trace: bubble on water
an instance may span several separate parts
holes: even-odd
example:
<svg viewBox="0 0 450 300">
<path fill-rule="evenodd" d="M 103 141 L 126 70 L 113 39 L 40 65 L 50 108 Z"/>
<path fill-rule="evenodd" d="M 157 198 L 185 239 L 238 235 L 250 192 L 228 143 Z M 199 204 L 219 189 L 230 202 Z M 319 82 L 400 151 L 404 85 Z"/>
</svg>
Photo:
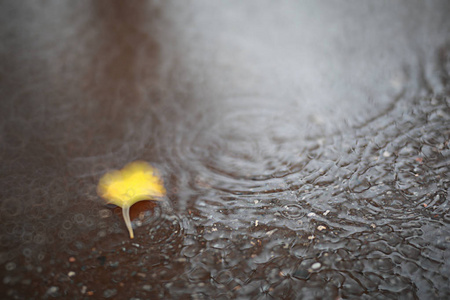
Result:
<svg viewBox="0 0 450 300">
<path fill-rule="evenodd" d="M 93 218 L 92 217 L 88 217 L 90 218 L 87 218 L 84 224 L 86 225 L 86 227 L 90 228 L 94 226 L 95 224 L 95 222 Z"/>
<path fill-rule="evenodd" d="M 29 243 L 33 241 L 33 233 L 31 232 L 24 232 L 22 235 L 21 240 L 25 243 Z"/>
<path fill-rule="evenodd" d="M 85 222 L 85 218 L 84 214 L 78 213 L 74 216 L 75 223 L 76 222 L 78 224 L 83 224 Z"/>
<path fill-rule="evenodd" d="M 5 265 L 5 268 L 7 271 L 11 271 L 15 269 L 16 268 L 16 264 L 14 262 L 10 262 Z"/>
<path fill-rule="evenodd" d="M 231 271 L 229 270 L 224 270 L 219 272 L 213 277 L 214 281 L 220 284 L 224 284 L 225 285 L 229 283 L 233 280 L 233 275 Z"/>
<path fill-rule="evenodd" d="M 58 238 L 61 239 L 66 239 L 68 235 L 66 231 L 64 230 L 60 230 L 58 233 Z"/>
<path fill-rule="evenodd" d="M 63 229 L 68 230 L 70 230 L 71 229 L 73 225 L 71 221 L 67 220 L 63 221 L 62 225 Z"/>
<path fill-rule="evenodd" d="M 24 228 L 22 224 L 14 224 L 12 228 L 12 234 L 16 236 L 22 236 L 24 233 Z"/>
<path fill-rule="evenodd" d="M 43 233 L 38 233 L 34 236 L 33 240 L 35 244 L 41 245 L 45 244 L 45 243 L 47 239 L 46 240 L 46 235 Z"/>
<path fill-rule="evenodd" d="M 299 219 L 304 216 L 305 216 L 305 212 L 303 208 L 299 205 L 295 204 L 284 205 L 282 212 L 281 210 L 281 215 L 286 218 L 289 219 L 295 220 Z"/>
<path fill-rule="evenodd" d="M 39 261 L 43 261 L 45 259 L 46 255 L 44 252 L 40 252 L 37 257 L 37 258 Z"/>
<path fill-rule="evenodd" d="M 22 254 L 27 258 L 30 258 L 32 254 L 32 250 L 29 248 L 25 248 L 22 250 Z"/>
<path fill-rule="evenodd" d="M 321 263 L 317 262 L 313 264 L 312 263 L 311 268 L 312 270 L 316 270 L 320 268 L 321 267 Z"/>
</svg>

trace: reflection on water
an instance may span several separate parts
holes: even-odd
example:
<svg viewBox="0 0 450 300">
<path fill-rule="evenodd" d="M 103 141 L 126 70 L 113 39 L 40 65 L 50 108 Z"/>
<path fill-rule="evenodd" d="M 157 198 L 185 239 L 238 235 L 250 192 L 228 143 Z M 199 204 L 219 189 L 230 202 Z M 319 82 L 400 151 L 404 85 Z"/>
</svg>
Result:
<svg viewBox="0 0 450 300">
<path fill-rule="evenodd" d="M 450 295 L 448 284 L 450 278 L 449 149 L 450 127 L 449 87 L 450 55 L 446 2 L 381 5 L 365 2 L 346 4 L 246 3 L 233 2 L 219 6 L 192 1 L 187 7 L 180 3 L 78 2 L 17 3 L 12 1 L 2 3 L 0 33 L 5 45 L 0 48 L 2 79 L 0 166 L 0 290 L 2 298 L 108 298 L 277 299 L 402 298 L 440 299 Z M 96 194 L 96 185 L 103 174 L 135 160 L 147 160 L 161 172 L 168 195 L 162 202 L 140 202 L 130 209 L 136 239 L 130 240 L 119 209 L 108 208 Z"/>
</svg>

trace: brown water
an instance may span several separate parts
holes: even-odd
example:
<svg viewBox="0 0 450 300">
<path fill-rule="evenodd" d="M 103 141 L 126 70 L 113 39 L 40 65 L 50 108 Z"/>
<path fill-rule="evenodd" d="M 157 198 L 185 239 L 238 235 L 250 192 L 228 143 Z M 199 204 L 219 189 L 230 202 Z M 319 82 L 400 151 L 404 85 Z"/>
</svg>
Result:
<svg viewBox="0 0 450 300">
<path fill-rule="evenodd" d="M 449 203 L 450 75 L 450 7 L 447 1 L 347 2 L 239 2 L 213 3 L 197 1 L 182 2 L 54 1 L 2 1 L 0 5 L 0 219 L 0 295 L 2 299 L 189 299 L 443 299 L 450 296 L 450 207 Z M 119 210 L 107 206 L 95 193 L 99 178 L 108 170 L 120 168 L 134 160 L 147 160 L 162 172 L 168 194 L 162 203 L 142 202 L 132 208 L 136 239 L 130 240 Z"/>
</svg>

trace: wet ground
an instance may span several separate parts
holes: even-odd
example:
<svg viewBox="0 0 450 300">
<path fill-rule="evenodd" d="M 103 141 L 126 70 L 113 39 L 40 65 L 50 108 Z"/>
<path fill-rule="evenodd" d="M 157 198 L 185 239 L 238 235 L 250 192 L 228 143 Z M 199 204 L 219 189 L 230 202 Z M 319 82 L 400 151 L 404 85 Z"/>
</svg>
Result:
<svg viewBox="0 0 450 300">
<path fill-rule="evenodd" d="M 420 299 L 450 298 L 450 198 L 449 194 L 450 132 L 450 6 L 448 1 L 389 1 L 253 2 L 159 1 L 147 2 L 91 1 L 0 1 L 0 295 L 2 299 Z M 161 171 L 168 194 L 163 202 L 142 201 L 131 208 L 135 237 L 131 241 L 118 208 L 110 208 L 96 194 L 97 181 L 106 171 L 119 168 L 133 160 L 146 160 Z"/>
</svg>

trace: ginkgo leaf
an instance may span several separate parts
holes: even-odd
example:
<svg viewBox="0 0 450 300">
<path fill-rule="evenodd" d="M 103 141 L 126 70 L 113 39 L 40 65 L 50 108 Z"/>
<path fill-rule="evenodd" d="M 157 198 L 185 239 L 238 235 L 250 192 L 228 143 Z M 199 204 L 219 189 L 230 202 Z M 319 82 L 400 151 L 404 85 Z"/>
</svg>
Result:
<svg viewBox="0 0 450 300">
<path fill-rule="evenodd" d="M 142 161 L 136 161 L 126 165 L 122 170 L 116 170 L 106 173 L 100 180 L 97 189 L 98 195 L 110 203 L 120 206 L 122 209 L 123 216 L 131 238 L 134 238 L 129 212 L 131 206 L 135 203 L 144 200 L 160 200 L 166 193 L 163 183 L 156 169 L 146 162 Z"/>
</svg>

